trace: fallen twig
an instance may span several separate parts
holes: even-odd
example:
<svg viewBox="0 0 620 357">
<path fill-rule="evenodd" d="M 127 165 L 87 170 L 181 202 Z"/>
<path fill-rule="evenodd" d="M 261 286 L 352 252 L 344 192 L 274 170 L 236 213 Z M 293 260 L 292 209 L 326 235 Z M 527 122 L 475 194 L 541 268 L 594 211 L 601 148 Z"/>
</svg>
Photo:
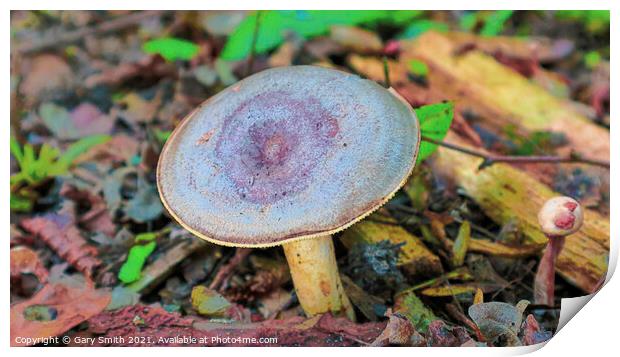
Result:
<svg viewBox="0 0 620 357">
<path fill-rule="evenodd" d="M 428 142 L 453 150 L 484 159 L 484 161 L 479 165 L 478 169 L 483 169 L 497 163 L 503 162 L 508 163 L 525 163 L 556 164 L 565 163 L 586 164 L 610 169 L 610 162 L 603 160 L 588 159 L 576 155 L 572 155 L 568 157 L 554 156 L 510 156 L 490 154 L 474 150 L 457 145 L 433 139 L 428 137 L 422 136 L 422 140 Z"/>
<path fill-rule="evenodd" d="M 230 276 L 234 271 L 239 264 L 242 263 L 249 254 L 251 250 L 248 248 L 237 248 L 234 255 L 228 263 L 222 267 L 220 269 L 209 286 L 209 288 L 215 290 L 219 290 L 224 283 Z"/>
<path fill-rule="evenodd" d="M 16 48 L 16 53 L 24 54 L 41 51 L 62 45 L 65 45 L 79 41 L 87 36 L 117 31 L 121 30 L 134 25 L 145 19 L 156 16 L 160 16 L 167 11 L 159 10 L 143 11 L 135 12 L 123 17 L 113 19 L 102 23 L 92 27 L 83 28 L 73 31 L 61 33 L 53 32 L 48 32 L 44 37 L 37 41 L 28 42 Z"/>
</svg>

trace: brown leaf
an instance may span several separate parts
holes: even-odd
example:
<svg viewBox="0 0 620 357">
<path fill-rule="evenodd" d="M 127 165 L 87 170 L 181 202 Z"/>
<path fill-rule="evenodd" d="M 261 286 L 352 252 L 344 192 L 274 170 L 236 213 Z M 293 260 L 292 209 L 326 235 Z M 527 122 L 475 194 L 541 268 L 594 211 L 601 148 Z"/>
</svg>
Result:
<svg viewBox="0 0 620 357">
<path fill-rule="evenodd" d="M 97 256 L 98 250 L 87 243 L 76 226 L 73 218 L 67 214 L 48 214 L 48 215 L 21 220 L 21 226 L 27 231 L 39 237 L 62 258 L 88 277 L 92 277 L 94 269 L 102 264 Z"/>
<path fill-rule="evenodd" d="M 347 57 L 347 63 L 358 73 L 372 80 L 379 82 L 385 82 L 384 64 L 380 59 L 373 57 L 365 57 L 353 54 L 352 54 Z M 394 86 L 400 83 L 404 83 L 408 81 L 407 68 L 399 62 L 391 60 L 388 60 L 388 69 L 391 85 Z"/>
<path fill-rule="evenodd" d="M 63 185 L 60 192 L 61 195 L 70 199 L 78 203 L 86 203 L 90 208 L 79 218 L 79 222 L 90 232 L 100 232 L 109 237 L 113 237 L 116 232 L 116 226 L 113 222 L 103 197 L 88 190 L 82 190 L 70 185 Z"/>
<path fill-rule="evenodd" d="M 313 56 L 320 60 L 325 61 L 329 61 L 329 56 L 333 54 L 338 54 L 344 52 L 345 49 L 340 45 L 331 39 L 327 37 L 319 37 L 304 43 L 304 50 Z"/>
<path fill-rule="evenodd" d="M 292 42 L 286 42 L 281 45 L 277 51 L 269 58 L 268 63 L 270 67 L 290 66 L 292 64 L 293 60 L 299 49 L 299 44 Z"/>
<path fill-rule="evenodd" d="M 523 336 L 521 340 L 524 345 L 532 345 L 536 344 L 541 343 L 551 338 L 552 335 L 551 332 L 544 331 L 540 326 L 533 315 L 529 314 L 523 324 L 522 329 L 522 334 Z"/>
<path fill-rule="evenodd" d="M 42 54 L 33 58 L 29 65 L 23 66 L 23 72 L 24 80 L 22 81 L 19 89 L 26 99 L 26 103 L 31 104 L 42 101 L 54 99 L 58 96 L 60 92 L 65 92 L 72 86 L 74 74 L 68 64 L 61 57 L 50 54 Z"/>
<path fill-rule="evenodd" d="M 71 111 L 70 116 L 72 123 L 81 137 L 99 134 L 109 134 L 114 126 L 114 118 L 101 112 L 98 107 L 88 102 L 83 102 Z"/>
<path fill-rule="evenodd" d="M 138 153 L 139 142 L 134 138 L 124 134 L 120 134 L 112 137 L 112 139 L 94 147 L 86 153 L 80 156 L 74 163 L 77 164 L 90 161 L 96 161 L 104 163 L 109 162 L 112 164 L 124 162 L 129 163 L 132 158 Z"/>
<path fill-rule="evenodd" d="M 373 341 L 372 346 L 385 346 L 386 342 L 390 344 L 407 346 L 411 346 L 412 336 L 417 335 L 415 339 L 417 341 L 422 341 L 423 337 L 415 330 L 411 322 L 405 317 L 399 314 L 393 314 L 389 309 L 386 314 L 389 318 L 387 325 L 383 332 Z"/>
<path fill-rule="evenodd" d="M 11 278 L 19 278 L 21 274 L 33 274 L 36 276 L 40 283 L 46 283 L 48 278 L 48 271 L 40 260 L 36 252 L 27 247 L 21 246 L 10 249 L 10 272 Z"/>
<path fill-rule="evenodd" d="M 11 306 L 11 346 L 23 346 L 41 343 L 40 339 L 62 334 L 84 321 L 99 313 L 106 307 L 110 300 L 110 295 L 106 290 L 95 289 L 87 283 L 76 287 L 62 282 L 46 284 L 37 294 L 27 301 Z M 28 313 L 32 307 L 47 309 L 49 320 L 44 321 L 36 320 L 39 316 Z M 18 343 L 17 336 L 22 338 L 23 343 Z"/>
<path fill-rule="evenodd" d="M 140 123 L 149 123 L 154 119 L 162 100 L 162 93 L 160 90 L 151 101 L 146 99 L 134 92 L 129 93 L 118 102 L 126 108 L 120 112 L 121 116 L 131 123 L 135 124 Z"/>
<path fill-rule="evenodd" d="M 376 33 L 356 27 L 346 26 L 332 26 L 330 36 L 332 40 L 344 47 L 348 48 L 353 51 L 359 53 L 376 53 L 381 51 L 383 47 L 381 39 Z"/>
<path fill-rule="evenodd" d="M 458 347 L 464 345 L 470 345 L 474 342 L 463 327 L 458 326 L 452 327 L 447 326 L 443 320 L 434 320 L 429 326 L 429 332 L 427 338 L 428 346 L 435 347 Z"/>
</svg>

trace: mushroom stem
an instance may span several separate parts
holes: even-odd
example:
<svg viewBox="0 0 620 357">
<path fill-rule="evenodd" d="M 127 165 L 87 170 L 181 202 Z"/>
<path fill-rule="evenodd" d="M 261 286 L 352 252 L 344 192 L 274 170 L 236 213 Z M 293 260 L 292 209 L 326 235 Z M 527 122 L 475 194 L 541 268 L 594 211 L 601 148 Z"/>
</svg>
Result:
<svg viewBox="0 0 620 357">
<path fill-rule="evenodd" d="M 549 236 L 549 242 L 541 259 L 536 274 L 534 288 L 534 297 L 535 303 L 548 306 L 554 306 L 555 274 L 555 266 L 556 260 L 564 245 L 565 240 L 565 236 Z"/>
<path fill-rule="evenodd" d="M 308 317 L 328 312 L 335 314 L 345 314 L 350 320 L 355 321 L 355 316 L 353 308 L 343 289 L 337 266 L 332 238 L 329 234 L 322 237 L 282 244 L 286 256 L 299 302 Z"/>
</svg>

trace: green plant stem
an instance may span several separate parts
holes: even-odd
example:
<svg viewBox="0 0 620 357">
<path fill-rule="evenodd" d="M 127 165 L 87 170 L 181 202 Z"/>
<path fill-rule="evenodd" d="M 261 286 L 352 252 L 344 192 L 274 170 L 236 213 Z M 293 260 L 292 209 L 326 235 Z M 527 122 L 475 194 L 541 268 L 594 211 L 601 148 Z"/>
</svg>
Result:
<svg viewBox="0 0 620 357">
<path fill-rule="evenodd" d="M 245 77 L 249 76 L 251 74 L 256 50 L 256 46 L 258 37 L 260 22 L 261 12 L 259 9 L 256 14 L 256 19 L 254 31 L 252 39 L 250 52 L 245 73 Z"/>
</svg>

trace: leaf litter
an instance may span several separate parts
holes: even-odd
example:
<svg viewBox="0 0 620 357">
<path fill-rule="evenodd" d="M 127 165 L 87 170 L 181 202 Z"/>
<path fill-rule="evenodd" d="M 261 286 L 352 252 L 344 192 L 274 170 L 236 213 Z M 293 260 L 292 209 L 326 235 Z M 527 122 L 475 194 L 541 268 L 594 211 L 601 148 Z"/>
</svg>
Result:
<svg viewBox="0 0 620 357">
<path fill-rule="evenodd" d="M 533 154 L 566 153 L 566 139 L 549 130 L 525 134 L 516 128 L 497 132 L 487 121 L 483 107 L 452 100 L 434 80 L 438 68 L 423 58 L 409 58 L 410 43 L 436 30 L 452 41 L 458 58 L 481 52 L 580 109 L 596 125 L 609 128 L 609 45 L 605 41 L 608 16 L 556 13 L 551 27 L 564 30 L 567 23 L 583 31 L 549 31 L 549 22 L 536 12 L 510 11 L 437 12 L 427 11 L 265 11 L 258 12 L 54 12 L 38 13 L 23 11 L 11 13 L 13 39 L 25 53 L 12 63 L 11 174 L 11 333 L 34 338 L 64 334 L 112 337 L 132 335 L 157 338 L 151 345 L 209 344 L 174 340 L 179 335 L 210 338 L 219 335 L 250 337 L 278 337 L 278 345 L 363 346 L 371 345 L 430 346 L 532 345 L 550 339 L 557 323 L 557 313 L 517 304 L 520 299 L 532 297 L 533 270 L 544 245 L 523 241 L 519 224 L 506 228 L 486 215 L 468 193 L 431 170 L 429 163 L 438 158 L 438 145 L 423 141 L 414 178 L 387 206 L 382 224 L 401 227 L 407 244 L 380 233 L 369 243 L 347 245 L 335 240 L 345 290 L 358 310 L 358 323 L 328 315 L 304 318 L 279 249 L 244 251 L 244 259 L 234 259 L 233 251 L 199 241 L 173 223 L 161 205 L 154 182 L 157 157 L 170 132 L 199 103 L 254 71 L 281 65 L 316 64 L 353 72 L 385 85 L 389 81 L 397 93 L 414 106 L 424 136 L 441 141 L 449 131 L 464 136 L 481 148 L 502 153 Z M 588 168 L 561 167 L 557 169 L 522 168 L 557 190 L 574 195 L 606 215 L 609 198 L 604 175 Z M 557 294 L 579 296 L 583 291 L 561 280 Z M 58 39 L 33 42 L 42 39 L 47 25 L 59 31 Z M 255 51 L 250 50 L 258 18 L 259 24 Z M 76 38 L 71 31 L 88 31 L 89 36 Z M 62 267 L 68 263 L 74 274 L 69 276 Z M 530 35 L 514 37 L 517 29 Z"/>
</svg>

